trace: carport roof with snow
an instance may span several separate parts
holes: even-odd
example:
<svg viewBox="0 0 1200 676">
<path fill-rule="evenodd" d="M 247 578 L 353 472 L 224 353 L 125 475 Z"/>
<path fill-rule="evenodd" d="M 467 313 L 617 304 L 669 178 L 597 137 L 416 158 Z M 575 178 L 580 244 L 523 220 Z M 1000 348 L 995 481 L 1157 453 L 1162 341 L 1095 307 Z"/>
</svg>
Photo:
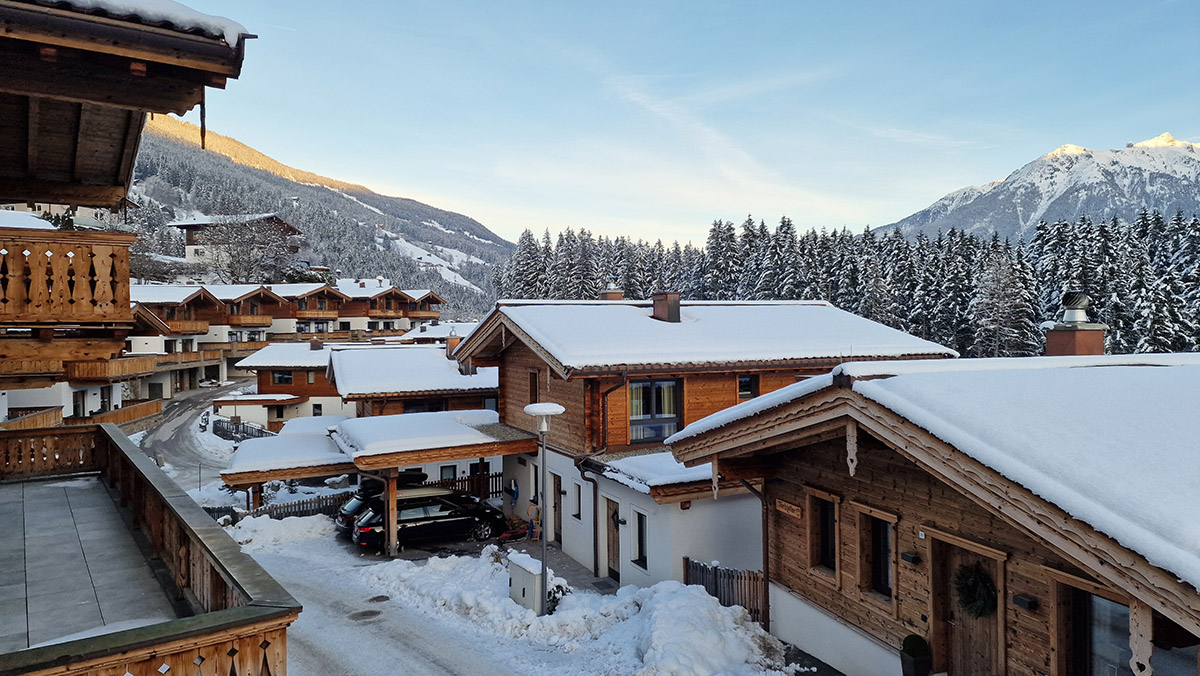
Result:
<svg viewBox="0 0 1200 676">
<path fill-rule="evenodd" d="M 497 412 L 487 410 L 467 410 L 402 414 L 353 419 L 342 422 L 332 436 L 333 440 L 354 462 L 358 468 L 367 470 L 392 469 L 430 462 L 474 459 L 489 456 L 528 453 L 536 450 L 536 436 L 523 430 L 499 423 Z"/>
</svg>

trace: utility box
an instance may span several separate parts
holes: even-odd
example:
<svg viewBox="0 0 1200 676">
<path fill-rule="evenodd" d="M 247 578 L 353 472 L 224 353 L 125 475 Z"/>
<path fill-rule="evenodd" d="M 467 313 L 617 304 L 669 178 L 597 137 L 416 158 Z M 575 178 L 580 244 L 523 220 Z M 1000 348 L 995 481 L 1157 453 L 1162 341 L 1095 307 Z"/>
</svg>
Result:
<svg viewBox="0 0 1200 676">
<path fill-rule="evenodd" d="M 508 562 L 510 598 L 523 607 L 533 610 L 539 616 L 544 614 L 544 600 L 539 593 L 543 567 L 541 562 L 526 554 L 512 551 L 508 556 Z"/>
</svg>

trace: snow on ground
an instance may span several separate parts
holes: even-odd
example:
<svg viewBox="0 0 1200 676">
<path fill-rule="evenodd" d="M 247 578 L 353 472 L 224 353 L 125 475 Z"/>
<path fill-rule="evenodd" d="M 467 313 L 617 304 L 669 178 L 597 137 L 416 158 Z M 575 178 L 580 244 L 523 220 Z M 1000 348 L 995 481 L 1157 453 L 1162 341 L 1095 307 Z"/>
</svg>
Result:
<svg viewBox="0 0 1200 676">
<path fill-rule="evenodd" d="M 282 481 L 272 481 L 264 484 L 264 504 L 281 504 L 334 494 L 347 492 L 349 488 L 326 485 L 318 486 L 297 485 L 289 487 Z M 247 503 L 245 491 L 227 491 L 224 483 L 218 480 L 209 483 L 200 488 L 188 490 L 188 495 L 203 507 L 233 507 L 244 510 Z M 164 465 L 164 472 L 169 468 Z"/>
<path fill-rule="evenodd" d="M 210 415 L 210 422 L 206 429 L 201 429 L 203 416 L 198 416 L 191 424 L 191 434 L 197 444 L 216 458 L 227 460 L 234 454 L 234 442 L 222 438 L 213 433 L 212 421 L 220 416 Z"/>
<path fill-rule="evenodd" d="M 477 673 L 467 664 L 490 663 L 489 673 L 511 673 L 535 676 L 566 673 L 611 676 L 674 676 L 795 674 L 796 668 L 782 668 L 783 646 L 750 620 L 744 609 L 723 607 L 701 588 L 667 580 L 649 588 L 624 587 L 614 597 L 576 589 L 563 598 L 554 614 L 540 618 L 508 598 L 508 576 L 498 548 L 488 547 L 479 557 L 451 556 L 420 561 L 396 560 L 364 565 L 348 546 L 334 537 L 331 519 L 318 516 L 273 521 L 263 517 L 245 519 L 229 530 L 233 537 L 306 605 L 305 612 L 289 632 L 289 646 L 306 646 L 290 652 L 290 669 L 297 674 L 318 673 L 324 662 L 337 660 L 342 633 L 353 641 L 357 654 L 377 654 L 395 647 L 391 639 L 432 632 L 452 639 L 439 647 L 437 659 L 451 659 L 453 668 L 424 672 L 421 666 L 406 664 L 412 673 Z M 383 594 L 390 598 L 371 607 L 379 611 L 375 626 L 335 623 L 344 601 L 357 598 L 376 600 Z"/>
<path fill-rule="evenodd" d="M 145 430 L 134 434 L 128 435 L 129 440 L 135 444 L 140 446 L 143 440 L 148 433 L 149 430 Z"/>
</svg>

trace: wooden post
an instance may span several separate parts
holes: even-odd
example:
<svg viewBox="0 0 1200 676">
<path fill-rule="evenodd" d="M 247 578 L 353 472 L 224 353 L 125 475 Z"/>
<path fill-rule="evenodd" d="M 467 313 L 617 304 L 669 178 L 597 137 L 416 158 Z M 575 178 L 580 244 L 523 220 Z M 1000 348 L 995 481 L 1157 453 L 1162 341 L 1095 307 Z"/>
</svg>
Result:
<svg viewBox="0 0 1200 676">
<path fill-rule="evenodd" d="M 386 498 L 384 503 L 385 515 L 384 521 L 386 550 L 388 557 L 395 557 L 398 553 L 398 525 L 396 508 L 397 498 L 397 470 L 388 470 L 386 478 Z"/>
<path fill-rule="evenodd" d="M 250 501 L 250 509 L 252 510 L 261 507 L 263 489 L 262 484 L 252 484 L 248 490 L 248 498 Z"/>
<path fill-rule="evenodd" d="M 1132 672 L 1136 676 L 1151 676 L 1154 672 L 1150 662 L 1153 647 L 1151 642 L 1153 637 L 1153 620 L 1151 607 L 1139 600 L 1134 599 L 1129 606 L 1130 640 L 1131 657 L 1129 662 Z"/>
<path fill-rule="evenodd" d="M 480 456 L 479 461 L 477 477 L 478 483 L 478 495 L 481 501 L 486 499 L 490 496 L 489 485 L 489 477 L 485 465 L 486 459 Z"/>
<path fill-rule="evenodd" d="M 768 489 L 768 480 L 764 477 L 762 481 L 761 493 L 760 497 L 762 514 L 762 575 L 761 624 L 765 631 L 770 631 L 770 610 L 769 591 L 770 569 L 770 539 L 769 523 L 770 519 Z"/>
</svg>

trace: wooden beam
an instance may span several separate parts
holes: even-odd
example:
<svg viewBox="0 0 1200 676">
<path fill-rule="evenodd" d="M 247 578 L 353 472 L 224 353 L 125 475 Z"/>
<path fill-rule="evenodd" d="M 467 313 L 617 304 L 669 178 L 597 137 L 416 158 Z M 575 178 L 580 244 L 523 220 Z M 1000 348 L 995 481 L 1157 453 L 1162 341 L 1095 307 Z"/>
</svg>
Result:
<svg viewBox="0 0 1200 676">
<path fill-rule="evenodd" d="M 17 53 L 0 51 L 0 71 L 6 75 L 0 81 L 0 91 L 21 95 L 77 102 L 89 102 L 107 106 L 160 113 L 172 112 L 181 115 L 196 106 L 202 99 L 203 85 L 182 79 L 160 76 L 135 77 L 127 71 L 117 71 L 83 62 L 45 62 L 31 56 Z"/>
<path fill-rule="evenodd" d="M 385 483 L 386 487 L 386 497 L 384 505 L 384 521 L 386 550 L 388 557 L 395 557 L 398 553 L 398 523 L 396 510 L 397 506 L 397 480 L 395 472 L 389 472 Z"/>
<path fill-rule="evenodd" d="M 411 466 L 436 462 L 446 462 L 501 455 L 512 455 L 526 453 L 536 453 L 537 442 L 535 438 L 521 440 L 448 447 L 360 456 L 354 460 L 356 467 L 363 470 L 377 470 Z"/>
<path fill-rule="evenodd" d="M 30 199 L 40 202 L 68 204 L 92 207 L 114 208 L 120 205 L 127 192 L 127 182 L 123 181 L 118 185 L 86 185 L 38 180 L 24 180 L 0 179 L 0 200 L 15 201 Z"/>
<path fill-rule="evenodd" d="M 358 472 L 357 468 L 351 463 L 341 463 L 321 466 L 227 473 L 222 473 L 221 478 L 225 485 L 235 488 L 243 488 L 248 486 L 277 480 L 281 481 L 299 479 L 326 477 Z"/>
<path fill-rule="evenodd" d="M 37 175 L 38 165 L 38 151 L 40 108 L 40 103 L 38 99 L 32 97 L 28 98 L 27 131 L 26 176 L 32 178 Z"/>
<path fill-rule="evenodd" d="M 1153 629 L 1152 608 L 1143 602 L 1135 598 L 1129 605 L 1130 642 L 1131 656 L 1129 662 L 1133 676 L 1150 676 L 1154 673 L 1151 664 Z"/>
</svg>

